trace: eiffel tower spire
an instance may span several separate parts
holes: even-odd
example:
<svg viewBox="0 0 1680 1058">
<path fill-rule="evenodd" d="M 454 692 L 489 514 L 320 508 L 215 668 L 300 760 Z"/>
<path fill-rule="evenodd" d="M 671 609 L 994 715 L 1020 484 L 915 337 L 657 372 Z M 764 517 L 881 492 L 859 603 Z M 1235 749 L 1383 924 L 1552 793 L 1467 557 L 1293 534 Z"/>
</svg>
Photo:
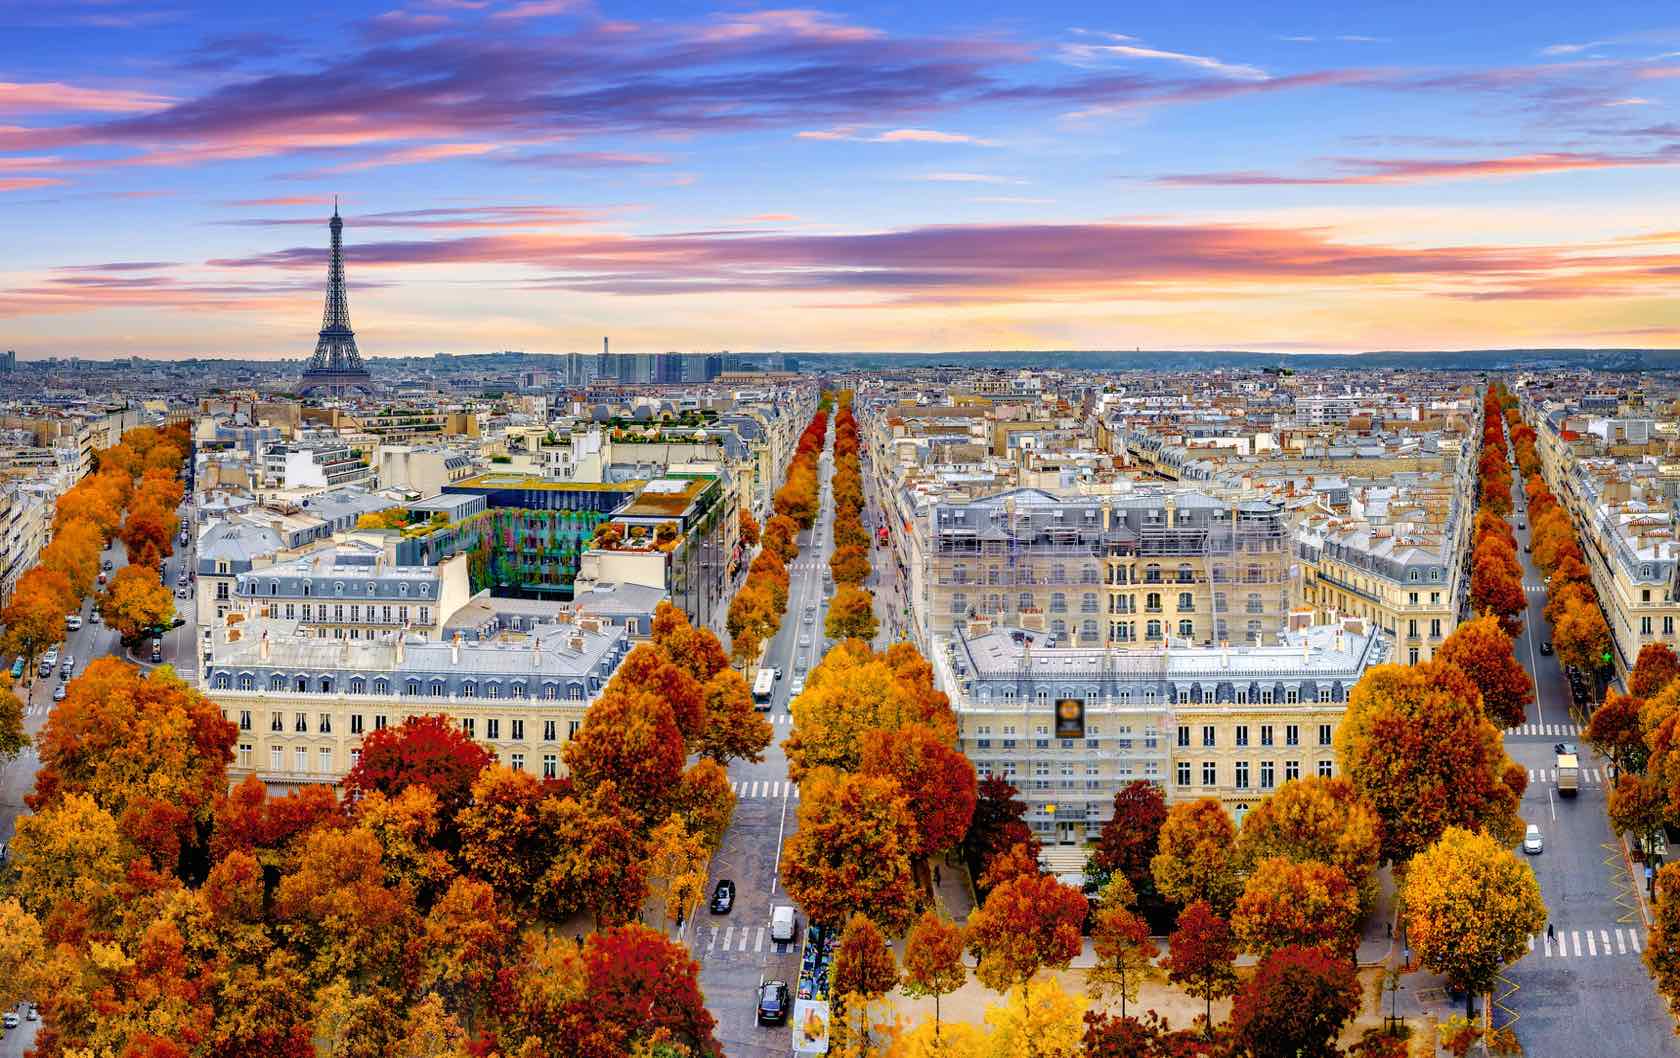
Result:
<svg viewBox="0 0 1680 1058">
<path fill-rule="evenodd" d="M 345 281 L 342 238 L 343 224 L 335 194 L 333 214 L 329 222 L 331 238 L 325 305 L 317 345 L 304 372 L 299 392 L 305 395 L 323 393 L 340 396 L 354 389 L 371 392 L 371 379 L 360 357 L 350 319 Z"/>
</svg>

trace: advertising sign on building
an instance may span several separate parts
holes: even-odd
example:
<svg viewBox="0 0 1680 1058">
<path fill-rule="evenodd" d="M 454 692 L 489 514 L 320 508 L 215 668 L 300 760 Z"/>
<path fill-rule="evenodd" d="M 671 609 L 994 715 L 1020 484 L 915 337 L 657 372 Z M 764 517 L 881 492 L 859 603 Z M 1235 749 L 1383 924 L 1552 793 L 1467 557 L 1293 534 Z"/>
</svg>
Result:
<svg viewBox="0 0 1680 1058">
<path fill-rule="evenodd" d="M 792 1025 L 793 1049 L 796 1054 L 826 1054 L 829 1048 L 829 1026 L 830 1010 L 828 1001 L 810 999 L 797 999 L 793 1008 Z"/>
<path fill-rule="evenodd" d="M 1068 739 L 1083 739 L 1085 729 L 1085 703 L 1083 699 L 1063 698 L 1056 701 L 1056 713 L 1055 734 L 1057 738 Z"/>
</svg>

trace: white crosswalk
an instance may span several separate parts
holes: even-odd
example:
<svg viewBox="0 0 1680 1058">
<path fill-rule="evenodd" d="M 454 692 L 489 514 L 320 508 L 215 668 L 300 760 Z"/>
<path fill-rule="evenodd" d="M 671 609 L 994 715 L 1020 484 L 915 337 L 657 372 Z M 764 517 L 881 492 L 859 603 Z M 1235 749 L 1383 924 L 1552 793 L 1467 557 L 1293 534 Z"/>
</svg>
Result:
<svg viewBox="0 0 1680 1058">
<path fill-rule="evenodd" d="M 767 936 L 765 926 L 736 926 L 732 924 L 725 926 L 701 926 L 697 931 L 696 942 L 700 957 L 723 953 L 751 951 L 758 953 L 764 952 Z M 701 933 L 707 934 L 702 947 L 699 942 Z"/>
<path fill-rule="evenodd" d="M 738 799 L 756 799 L 779 800 L 785 797 L 795 799 L 799 796 L 797 785 L 790 781 L 738 781 L 730 783 L 732 790 Z"/>
<path fill-rule="evenodd" d="M 1610 780 L 1608 769 L 1588 768 L 1580 768 L 1580 780 L 1583 785 L 1599 785 L 1608 784 Z M 1531 783 L 1537 782 L 1556 783 L 1556 769 L 1540 768 L 1542 769 L 1529 769 L 1529 779 Z"/>
<path fill-rule="evenodd" d="M 1515 736 L 1548 737 L 1571 737 L 1580 735 L 1580 725 L 1572 723 L 1551 723 L 1547 724 L 1526 724 L 1508 730 L 1508 734 Z"/>
<path fill-rule="evenodd" d="M 1528 948 L 1531 955 L 1546 959 L 1557 958 L 1561 959 L 1615 957 L 1639 957 L 1642 951 L 1642 939 L 1639 929 L 1631 927 L 1593 928 L 1581 930 L 1557 930 L 1553 937 L 1535 933 L 1528 938 Z"/>
<path fill-rule="evenodd" d="M 1529 594 L 1544 595 L 1547 589 L 1542 585 L 1524 585 L 1524 590 Z"/>
</svg>

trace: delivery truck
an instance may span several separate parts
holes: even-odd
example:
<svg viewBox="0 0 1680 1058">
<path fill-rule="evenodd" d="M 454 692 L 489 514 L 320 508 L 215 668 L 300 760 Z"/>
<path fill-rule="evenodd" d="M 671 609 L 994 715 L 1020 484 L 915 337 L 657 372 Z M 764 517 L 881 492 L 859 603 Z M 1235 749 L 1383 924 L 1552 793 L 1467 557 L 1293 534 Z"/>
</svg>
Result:
<svg viewBox="0 0 1680 1058">
<path fill-rule="evenodd" d="M 1564 797 L 1575 797 L 1579 790 L 1580 770 L 1578 756 L 1572 753 L 1559 753 L 1556 757 L 1556 763 L 1558 794 Z"/>
</svg>

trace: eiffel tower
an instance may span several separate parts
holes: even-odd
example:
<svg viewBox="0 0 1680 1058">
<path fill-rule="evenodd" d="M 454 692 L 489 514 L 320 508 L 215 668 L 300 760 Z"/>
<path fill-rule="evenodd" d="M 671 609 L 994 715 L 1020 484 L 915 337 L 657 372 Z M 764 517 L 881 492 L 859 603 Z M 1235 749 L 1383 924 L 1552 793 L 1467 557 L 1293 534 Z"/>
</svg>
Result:
<svg viewBox="0 0 1680 1058">
<path fill-rule="evenodd" d="M 342 242 L 343 221 L 339 215 L 335 196 L 334 212 L 330 220 L 331 244 L 326 298 L 322 325 L 315 350 L 301 378 L 298 393 L 304 396 L 343 396 L 356 391 L 367 394 L 374 392 L 371 377 L 361 359 L 350 323 L 344 273 Z"/>
</svg>

